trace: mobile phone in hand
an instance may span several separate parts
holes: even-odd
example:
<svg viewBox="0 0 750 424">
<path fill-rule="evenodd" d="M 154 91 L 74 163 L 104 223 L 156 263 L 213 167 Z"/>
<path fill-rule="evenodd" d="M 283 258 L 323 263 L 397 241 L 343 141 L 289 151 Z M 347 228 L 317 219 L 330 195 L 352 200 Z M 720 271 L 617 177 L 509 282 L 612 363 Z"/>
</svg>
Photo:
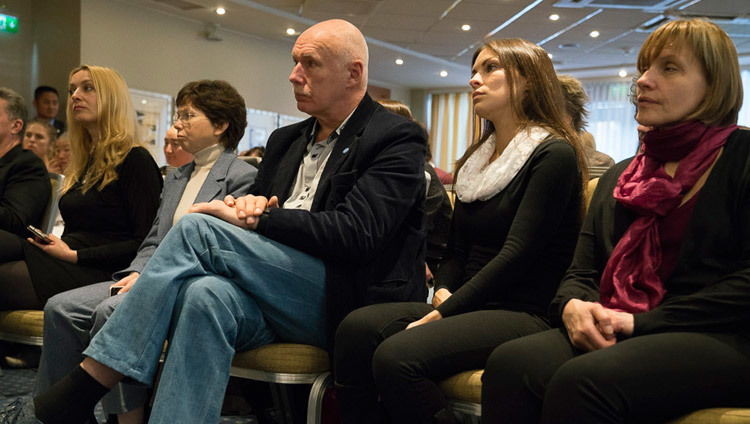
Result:
<svg viewBox="0 0 750 424">
<path fill-rule="evenodd" d="M 109 289 L 109 294 L 110 296 L 114 296 L 118 294 L 119 292 L 123 287 L 124 286 L 110 286 Z"/>
<path fill-rule="evenodd" d="M 44 244 L 49 244 L 53 241 L 48 237 L 49 236 L 37 228 L 31 225 L 27 225 L 27 230 L 31 232 L 35 237 L 39 241 Z"/>
</svg>

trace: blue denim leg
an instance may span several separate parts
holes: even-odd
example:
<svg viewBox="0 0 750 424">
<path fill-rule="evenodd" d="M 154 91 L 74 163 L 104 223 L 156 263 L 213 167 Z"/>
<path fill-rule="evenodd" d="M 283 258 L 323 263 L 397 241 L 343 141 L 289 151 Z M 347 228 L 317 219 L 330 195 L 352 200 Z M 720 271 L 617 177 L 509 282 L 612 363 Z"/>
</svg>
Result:
<svg viewBox="0 0 750 424">
<path fill-rule="evenodd" d="M 111 389 L 109 393 L 102 398 L 101 403 L 105 414 L 122 414 L 136 409 L 145 405 L 149 398 L 148 387 L 139 383 L 127 382 L 121 382 Z M 90 333 L 92 338 L 100 330 L 118 306 L 129 293 L 124 293 L 116 296 L 109 296 L 98 304 L 94 310 L 91 319 L 91 329 Z M 107 285 L 111 285 L 114 282 L 108 282 Z"/>
<path fill-rule="evenodd" d="M 255 301 L 263 316 L 265 324 L 279 340 L 325 346 L 324 298 L 325 292 L 325 266 L 320 260 L 263 237 L 254 232 L 242 229 L 210 216 L 199 214 L 188 214 L 173 227 L 155 252 L 136 284 L 101 330 L 83 353 L 133 379 L 149 384 L 153 379 L 158 359 L 174 313 L 183 313 L 184 309 L 176 307 L 179 294 L 184 284 L 195 277 L 220 276 L 236 285 Z M 203 332 L 197 331 L 189 335 L 200 344 Z M 174 373 L 189 372 L 191 364 Z M 174 344 L 180 345 L 176 331 Z M 203 381 L 195 381 L 195 385 L 204 385 Z M 163 379 L 161 384 L 172 384 Z M 239 336 L 237 341 L 249 338 Z"/>
<path fill-rule="evenodd" d="M 273 342 L 275 335 L 265 324 L 263 313 L 256 302 L 234 283 L 223 277 L 208 276 L 194 278 L 185 282 L 179 294 L 170 332 L 168 350 L 149 423 L 200 422 L 219 422 L 223 397 L 229 378 L 231 362 L 235 352 L 235 347 L 252 348 Z"/>
</svg>

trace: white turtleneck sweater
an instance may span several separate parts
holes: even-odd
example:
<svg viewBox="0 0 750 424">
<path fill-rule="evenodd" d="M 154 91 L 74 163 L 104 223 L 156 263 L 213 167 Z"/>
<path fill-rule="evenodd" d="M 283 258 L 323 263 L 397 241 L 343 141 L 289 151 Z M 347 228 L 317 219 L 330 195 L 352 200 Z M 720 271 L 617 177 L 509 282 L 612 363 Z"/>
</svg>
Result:
<svg viewBox="0 0 750 424">
<path fill-rule="evenodd" d="M 195 167 L 188 181 L 179 203 L 175 211 L 173 219 L 173 226 L 179 219 L 186 214 L 190 206 L 194 204 L 197 196 L 207 177 L 209 172 L 225 148 L 220 143 L 205 148 L 194 154 Z"/>
</svg>

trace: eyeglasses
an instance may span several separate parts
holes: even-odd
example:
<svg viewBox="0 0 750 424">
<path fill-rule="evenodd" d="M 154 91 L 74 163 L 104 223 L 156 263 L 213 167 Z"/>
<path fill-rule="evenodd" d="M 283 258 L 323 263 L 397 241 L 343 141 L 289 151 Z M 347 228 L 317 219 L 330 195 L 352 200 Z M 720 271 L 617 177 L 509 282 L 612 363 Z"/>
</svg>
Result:
<svg viewBox="0 0 750 424">
<path fill-rule="evenodd" d="M 173 117 L 173 124 L 180 122 L 184 128 L 190 128 L 190 120 L 195 118 L 206 117 L 204 116 L 198 115 L 188 112 L 177 112 Z"/>
</svg>

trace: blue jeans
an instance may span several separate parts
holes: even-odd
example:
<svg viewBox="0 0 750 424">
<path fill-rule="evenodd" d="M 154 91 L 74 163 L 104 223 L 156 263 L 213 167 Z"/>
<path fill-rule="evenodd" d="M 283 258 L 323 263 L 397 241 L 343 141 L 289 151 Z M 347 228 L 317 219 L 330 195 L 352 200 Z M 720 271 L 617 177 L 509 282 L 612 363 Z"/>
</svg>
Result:
<svg viewBox="0 0 750 424">
<path fill-rule="evenodd" d="M 187 214 L 171 229 L 154 254 L 133 288 L 91 342 L 83 354 L 133 379 L 149 385 L 153 380 L 165 339 L 169 336 L 169 346 L 150 421 L 154 423 L 195 422 L 217 422 L 235 350 L 246 350 L 279 341 L 325 346 L 325 267 L 321 260 L 208 215 Z"/>
</svg>

